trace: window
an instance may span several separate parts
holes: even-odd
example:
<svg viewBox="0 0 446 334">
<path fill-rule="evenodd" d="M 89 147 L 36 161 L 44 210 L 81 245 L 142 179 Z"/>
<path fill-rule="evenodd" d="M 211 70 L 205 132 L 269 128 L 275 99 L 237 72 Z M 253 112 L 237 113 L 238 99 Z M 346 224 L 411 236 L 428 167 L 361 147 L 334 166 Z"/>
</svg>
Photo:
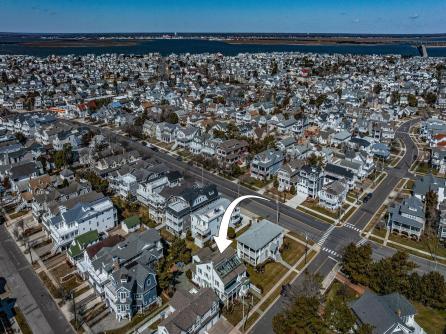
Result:
<svg viewBox="0 0 446 334">
<path fill-rule="evenodd" d="M 120 292 L 119 294 L 119 298 L 122 300 L 126 298 L 126 292 Z"/>
</svg>

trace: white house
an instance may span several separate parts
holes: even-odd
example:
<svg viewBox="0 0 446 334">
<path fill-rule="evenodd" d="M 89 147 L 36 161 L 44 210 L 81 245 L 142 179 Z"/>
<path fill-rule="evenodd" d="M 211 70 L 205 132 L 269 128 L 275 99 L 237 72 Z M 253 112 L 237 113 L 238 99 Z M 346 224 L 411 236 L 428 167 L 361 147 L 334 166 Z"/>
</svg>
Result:
<svg viewBox="0 0 446 334">
<path fill-rule="evenodd" d="M 261 265 L 268 259 L 276 260 L 280 259 L 280 247 L 282 246 L 283 242 L 284 231 L 282 227 L 267 220 L 264 219 L 259 222 L 252 225 L 247 231 L 237 238 L 237 253 L 240 258 L 254 266 Z"/>
</svg>

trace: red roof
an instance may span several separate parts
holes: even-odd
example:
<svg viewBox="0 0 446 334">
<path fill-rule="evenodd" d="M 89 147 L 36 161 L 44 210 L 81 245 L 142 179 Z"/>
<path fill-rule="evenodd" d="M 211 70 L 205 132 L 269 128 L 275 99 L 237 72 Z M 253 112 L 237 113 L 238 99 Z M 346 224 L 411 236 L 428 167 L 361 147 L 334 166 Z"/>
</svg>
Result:
<svg viewBox="0 0 446 334">
<path fill-rule="evenodd" d="M 125 239 L 122 236 L 118 235 L 113 235 L 101 241 L 90 246 L 86 249 L 88 255 L 90 259 L 94 257 L 102 248 L 107 247 L 112 247 Z"/>
</svg>

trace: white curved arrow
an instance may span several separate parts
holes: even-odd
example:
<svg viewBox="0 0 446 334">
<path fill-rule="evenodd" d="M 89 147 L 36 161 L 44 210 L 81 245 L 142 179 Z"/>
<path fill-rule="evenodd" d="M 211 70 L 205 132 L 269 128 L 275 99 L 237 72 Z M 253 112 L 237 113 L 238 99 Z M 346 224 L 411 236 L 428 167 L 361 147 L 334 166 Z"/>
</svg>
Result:
<svg viewBox="0 0 446 334">
<path fill-rule="evenodd" d="M 219 232 L 218 236 L 214 236 L 214 239 L 221 254 L 232 242 L 231 240 L 227 239 L 227 232 L 232 214 L 236 206 L 242 201 L 249 198 L 253 198 L 265 200 L 269 200 L 260 196 L 250 195 L 246 195 L 238 198 L 231 202 L 224 214 L 219 228 Z"/>
</svg>

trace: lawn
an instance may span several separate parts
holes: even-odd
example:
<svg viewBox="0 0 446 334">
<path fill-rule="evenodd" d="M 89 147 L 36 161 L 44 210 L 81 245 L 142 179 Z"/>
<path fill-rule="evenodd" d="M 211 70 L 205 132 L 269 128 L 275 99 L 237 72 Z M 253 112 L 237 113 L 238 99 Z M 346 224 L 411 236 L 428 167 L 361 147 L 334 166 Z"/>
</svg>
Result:
<svg viewBox="0 0 446 334">
<path fill-rule="evenodd" d="M 26 319 L 21 311 L 18 307 L 14 307 L 15 319 L 20 329 L 23 334 L 31 334 L 33 333 L 26 320 Z"/>
<path fill-rule="evenodd" d="M 169 305 L 165 304 L 160 307 L 156 307 L 152 306 L 146 311 L 142 313 L 138 313 L 132 318 L 130 322 L 123 326 L 122 327 L 111 330 L 107 330 L 107 334 L 117 334 L 126 333 L 145 320 L 146 320 L 153 317 L 164 309 Z"/>
<path fill-rule="evenodd" d="M 333 219 L 320 215 L 303 207 L 299 206 L 298 205 L 297 210 L 298 210 L 303 212 L 311 216 L 324 222 L 326 222 L 330 224 L 334 224 L 335 222 Z"/>
<path fill-rule="evenodd" d="M 292 266 L 293 265 L 299 260 L 304 253 L 305 251 L 305 246 L 290 238 L 285 236 L 281 252 L 282 259 Z"/>
<path fill-rule="evenodd" d="M 38 275 L 50 293 L 53 297 L 54 298 L 61 298 L 61 290 L 53 284 L 53 283 L 43 270 Z"/>
<path fill-rule="evenodd" d="M 374 235 L 379 237 L 384 238 L 386 234 L 386 229 L 377 227 L 375 227 L 372 233 Z"/>
<path fill-rule="evenodd" d="M 162 238 L 169 242 L 172 242 L 174 239 L 175 238 L 173 234 L 172 234 L 164 228 L 160 229 L 159 231 Z"/>
<path fill-rule="evenodd" d="M 279 295 L 282 289 L 282 286 L 280 286 L 276 288 L 271 294 L 260 306 L 260 310 L 265 311 L 271 303 L 273 303 L 275 300 Z M 285 285 L 291 282 L 296 278 L 298 274 L 294 271 L 290 273 L 288 277 L 284 280 L 283 285 Z"/>
<path fill-rule="evenodd" d="M 417 315 L 415 317 L 416 322 L 429 334 L 438 334 L 443 333 L 446 327 L 446 310 L 441 310 L 430 308 L 418 303 L 413 303 L 417 311 Z"/>
<path fill-rule="evenodd" d="M 74 271 L 74 268 L 67 263 L 68 262 L 63 262 L 63 263 L 55 267 L 50 269 L 50 271 L 53 276 L 56 280 L 60 281 L 61 278 Z"/>
<path fill-rule="evenodd" d="M 65 291 L 71 291 L 78 287 L 81 284 L 76 275 L 73 275 L 71 278 L 65 281 L 61 284 L 63 287 Z"/>
<path fill-rule="evenodd" d="M 222 315 L 234 326 L 235 326 L 241 321 L 243 316 L 243 312 L 245 312 L 245 316 L 248 310 L 249 306 L 247 304 L 251 302 L 251 298 L 249 295 L 244 299 L 245 301 L 245 305 L 244 310 L 241 302 L 241 298 L 240 300 L 235 300 L 234 303 L 230 303 L 228 307 L 224 306 L 222 310 Z M 258 298 L 253 298 L 254 302 L 253 304 L 254 306 L 258 302 Z"/>
<path fill-rule="evenodd" d="M 355 208 L 354 206 L 350 208 L 342 217 L 343 222 L 344 221 L 347 221 L 354 212 L 355 212 L 356 208 L 356 206 Z"/>
<path fill-rule="evenodd" d="M 303 261 L 298 265 L 296 269 L 300 271 L 304 268 L 307 263 L 311 262 L 311 261 L 316 254 L 317 254 L 316 252 L 312 250 L 311 252 L 307 253 L 307 260 L 305 264 L 305 261 Z"/>
<path fill-rule="evenodd" d="M 9 215 L 10 219 L 15 219 L 25 215 L 30 211 L 21 210 L 23 211 L 16 212 Z"/>
<path fill-rule="evenodd" d="M 262 294 L 267 293 L 274 285 L 277 281 L 283 277 L 287 270 L 282 264 L 275 262 L 271 262 L 266 264 L 263 273 L 256 272 L 255 268 L 249 265 L 247 266 L 247 270 L 249 277 L 250 281 L 256 286 L 262 290 Z"/>
<path fill-rule="evenodd" d="M 389 239 L 389 240 L 400 243 L 400 244 L 415 248 L 429 253 L 430 255 L 430 251 L 428 246 L 425 240 L 421 239 L 423 240 L 418 241 L 401 236 L 396 235 L 394 234 L 390 234 Z M 446 257 L 446 248 L 441 245 L 438 245 L 435 254 L 439 256 Z"/>
<path fill-rule="evenodd" d="M 314 210 L 322 214 L 330 217 L 334 219 L 337 219 L 339 215 L 337 211 L 333 211 L 323 207 L 319 205 L 318 204 L 316 201 L 308 201 L 308 200 L 301 204 L 307 208 Z"/>
<path fill-rule="evenodd" d="M 327 291 L 325 295 L 325 298 L 328 302 L 328 300 L 332 300 L 336 295 L 340 296 L 344 296 L 347 301 L 352 301 L 358 297 L 357 293 L 349 287 L 339 282 L 336 279 Z"/>
<path fill-rule="evenodd" d="M 304 242 L 306 241 L 305 236 L 297 233 L 293 231 L 289 231 L 291 232 L 288 232 L 288 234 Z M 314 244 L 313 240 L 309 239 L 307 241 L 309 246 L 313 245 Z"/>
</svg>

